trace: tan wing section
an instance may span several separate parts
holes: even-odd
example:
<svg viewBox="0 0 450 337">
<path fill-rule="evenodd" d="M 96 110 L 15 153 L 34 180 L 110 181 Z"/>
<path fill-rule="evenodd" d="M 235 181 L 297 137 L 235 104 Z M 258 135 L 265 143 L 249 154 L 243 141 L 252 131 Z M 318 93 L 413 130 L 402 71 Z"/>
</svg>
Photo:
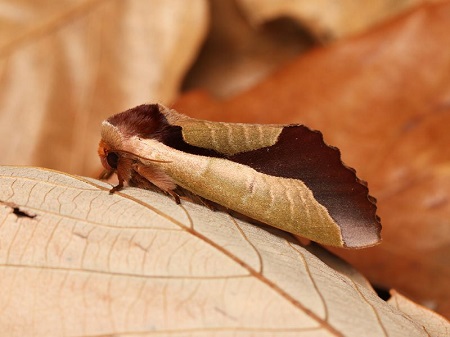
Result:
<svg viewBox="0 0 450 337">
<path fill-rule="evenodd" d="M 277 141 L 279 136 L 282 131 L 284 126 L 280 125 L 264 125 L 252 124 L 230 123 L 212 122 L 194 119 L 184 115 L 180 114 L 174 110 L 171 110 L 159 104 L 160 109 L 170 124 L 182 127 L 182 133 L 184 141 L 190 145 L 213 150 L 226 155 L 233 155 L 238 153 L 250 151 L 274 145 Z"/>
<path fill-rule="evenodd" d="M 178 184 L 186 189 L 198 191 L 199 195 L 252 218 L 291 233 L 297 234 L 323 244 L 338 246 L 344 245 L 339 227 L 330 216 L 326 208 L 317 202 L 312 193 L 302 181 L 293 179 L 276 177 L 257 172 L 247 166 L 228 161 L 223 159 L 211 158 L 197 178 L 182 176 Z M 176 180 L 184 173 L 173 167 L 172 173 Z"/>
</svg>

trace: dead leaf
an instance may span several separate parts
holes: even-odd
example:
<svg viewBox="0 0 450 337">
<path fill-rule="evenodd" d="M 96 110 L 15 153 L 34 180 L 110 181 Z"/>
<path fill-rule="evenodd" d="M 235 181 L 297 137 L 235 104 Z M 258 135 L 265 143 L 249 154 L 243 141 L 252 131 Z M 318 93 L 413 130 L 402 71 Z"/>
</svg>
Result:
<svg viewBox="0 0 450 337">
<path fill-rule="evenodd" d="M 110 186 L 101 182 L 42 169 L 10 167 L 0 167 L 1 185 L 0 198 L 31 210 L 39 216 L 33 221 L 13 218 L 13 214 L 0 207 L 0 255 L 2 262 L 0 282 L 2 313 L 0 317 L 0 335 L 32 335 L 37 336 L 138 334 L 142 335 L 165 334 L 208 336 L 212 335 L 269 336 L 293 336 L 302 333 L 325 336 L 427 336 L 421 327 L 404 314 L 378 298 L 370 287 L 334 270 L 298 244 L 287 234 L 276 230 L 260 228 L 234 219 L 225 214 L 186 202 L 179 206 L 168 197 L 139 189 L 130 188 L 110 196 Z"/>
<path fill-rule="evenodd" d="M 0 130 L 1 163 L 44 166 L 71 172 L 93 173 L 98 166 L 98 159 L 95 154 L 101 121 L 112 114 L 147 101 L 169 102 L 177 92 L 183 75 L 195 55 L 207 29 L 207 4 L 202 0 L 185 2 L 175 1 L 98 1 L 62 1 L 34 0 L 30 1 L 2 1 L 2 19 L 0 23 Z"/>
<path fill-rule="evenodd" d="M 426 308 L 420 306 L 395 291 L 391 291 L 391 297 L 388 301 L 392 306 L 406 314 L 413 320 L 422 326 L 423 330 L 427 332 L 430 336 L 441 337 L 449 336 L 450 332 L 449 322 L 444 318 L 440 316 Z"/>
<path fill-rule="evenodd" d="M 25 217 L 31 219 L 35 218 L 36 216 L 36 214 L 31 213 L 25 210 L 16 204 L 11 202 L 5 202 L 1 200 L 0 201 L 0 205 L 4 206 L 10 209 L 14 215 L 19 218 L 21 217 Z"/>
<path fill-rule="evenodd" d="M 387 0 L 365 1 L 367 2 L 349 0 L 336 2 L 332 0 L 311 2 L 306 0 L 273 1 L 269 0 L 237 0 L 245 14 L 253 24 L 260 24 L 265 21 L 282 16 L 292 17 L 296 19 L 318 37 L 323 40 L 343 37 L 364 31 L 374 25 L 417 5 L 428 1 L 424 0 Z"/>
<path fill-rule="evenodd" d="M 313 46 L 367 30 L 376 24 L 401 13 L 416 5 L 430 0 L 379 0 L 367 2 L 347 1 L 308 1 L 300 0 L 278 1 L 252 0 L 232 1 L 210 0 L 210 26 L 208 35 L 193 66 L 189 71 L 183 84 L 184 91 L 200 87 L 207 88 L 212 95 L 224 99 L 243 91 L 258 83 L 281 66 Z"/>
<path fill-rule="evenodd" d="M 318 42 L 303 28 L 293 20 L 285 18 L 279 18 L 258 26 L 254 25 L 245 18 L 236 1 L 210 0 L 210 25 L 207 37 L 195 62 L 187 74 L 183 83 L 182 91 L 198 87 L 207 87 L 215 97 L 230 97 L 258 83 L 281 65 L 292 59 Z"/>
<path fill-rule="evenodd" d="M 357 170 L 359 177 L 368 181 L 371 194 L 378 198 L 378 206 L 383 226 L 383 244 L 360 252 L 338 251 L 367 275 L 371 281 L 380 286 L 398 289 L 422 303 L 432 304 L 433 308 L 446 315 L 450 315 L 448 286 L 450 278 L 448 259 L 450 255 L 450 155 L 448 126 L 450 122 L 450 49 L 443 47 L 450 45 L 450 2 L 446 1 L 439 4 L 423 6 L 366 34 L 336 43 L 326 48 L 319 48 L 299 58 L 263 82 L 244 93 L 224 101 L 215 100 L 201 92 L 186 94 L 175 104 L 174 108 L 191 116 L 210 120 L 261 123 L 300 123 L 322 131 L 327 142 L 340 148 L 345 163 Z"/>
</svg>

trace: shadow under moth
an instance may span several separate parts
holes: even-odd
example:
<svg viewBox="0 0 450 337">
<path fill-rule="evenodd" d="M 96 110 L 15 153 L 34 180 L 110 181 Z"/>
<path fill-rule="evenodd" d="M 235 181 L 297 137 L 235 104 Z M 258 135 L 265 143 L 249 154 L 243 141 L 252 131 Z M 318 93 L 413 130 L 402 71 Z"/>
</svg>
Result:
<svg viewBox="0 0 450 337">
<path fill-rule="evenodd" d="M 110 191 L 119 191 L 126 181 L 127 185 L 150 189 L 158 189 L 169 194 L 179 203 L 179 195 L 185 191 L 261 222 L 326 245 L 351 248 L 358 248 L 375 245 L 380 241 L 381 224 L 376 212 L 376 200 L 368 194 L 367 184 L 356 176 L 355 170 L 342 164 L 339 150 L 326 144 L 320 132 L 312 130 L 303 125 L 272 125 L 211 122 L 191 118 L 158 104 L 142 105 L 110 117 L 103 122 L 98 152 L 103 166 L 109 174 L 117 173 L 119 184 Z"/>
</svg>

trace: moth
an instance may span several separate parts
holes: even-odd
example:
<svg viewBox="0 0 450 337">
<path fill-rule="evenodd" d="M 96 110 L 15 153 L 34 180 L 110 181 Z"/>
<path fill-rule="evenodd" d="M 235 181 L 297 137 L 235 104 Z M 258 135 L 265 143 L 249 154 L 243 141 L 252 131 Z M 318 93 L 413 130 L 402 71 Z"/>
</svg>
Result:
<svg viewBox="0 0 450 337">
<path fill-rule="evenodd" d="M 195 119 L 158 104 L 141 105 L 110 117 L 102 123 L 101 136 L 98 151 L 102 164 L 109 175 L 116 172 L 119 182 L 110 192 L 121 190 L 125 184 L 148 189 L 158 189 L 172 196 L 176 202 L 180 203 L 180 192 L 186 191 L 257 221 L 315 241 L 322 244 L 341 247 L 358 248 L 375 245 L 380 241 L 381 224 L 376 212 L 376 200 L 368 194 L 367 183 L 357 178 L 355 171 L 342 163 L 339 150 L 326 144 L 321 133 L 302 125 L 267 125 L 213 122 Z"/>
</svg>

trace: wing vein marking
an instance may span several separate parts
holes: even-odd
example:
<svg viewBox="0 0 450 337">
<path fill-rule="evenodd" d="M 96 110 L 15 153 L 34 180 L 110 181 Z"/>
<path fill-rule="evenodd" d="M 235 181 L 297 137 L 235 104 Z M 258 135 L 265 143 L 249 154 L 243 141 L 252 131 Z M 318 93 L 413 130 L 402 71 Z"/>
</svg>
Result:
<svg viewBox="0 0 450 337">
<path fill-rule="evenodd" d="M 252 142 L 252 140 L 250 136 L 249 129 L 249 128 L 244 125 L 242 128 L 243 129 L 243 133 L 242 133 L 246 144 L 247 143 Z"/>
<path fill-rule="evenodd" d="M 261 178 L 262 181 L 264 186 L 268 186 L 267 191 L 269 198 L 270 196 L 270 201 L 268 206 L 267 209 L 269 210 L 274 207 L 273 206 L 275 202 L 276 196 L 275 198 L 276 192 L 274 195 L 274 189 L 276 189 L 276 186 L 270 184 L 268 181 L 267 177 L 264 175 L 262 175 Z"/>
<path fill-rule="evenodd" d="M 305 198 L 303 189 L 297 184 L 295 184 L 294 187 L 297 194 L 301 201 L 302 206 L 303 205 L 307 205 L 306 199 Z M 303 225 L 305 226 L 312 226 L 312 219 L 309 208 L 307 207 L 302 207 L 303 212 L 304 210 L 304 216 L 306 222 L 308 222 Z"/>
<path fill-rule="evenodd" d="M 220 144 L 219 143 L 217 139 L 216 132 L 217 131 L 216 128 L 211 127 L 209 123 L 204 122 L 203 124 L 207 129 L 210 134 L 210 138 L 211 140 L 212 146 L 214 149 L 218 149 Z"/>
<path fill-rule="evenodd" d="M 265 127 L 262 125 L 258 124 L 258 126 L 257 131 L 258 129 L 259 143 L 262 144 L 263 144 L 265 139 Z"/>
<path fill-rule="evenodd" d="M 226 136 L 227 145 L 234 153 L 236 147 L 233 140 L 233 135 L 235 131 L 236 133 L 237 128 L 233 127 L 232 127 L 228 124 L 223 124 L 223 126 L 226 130 L 227 138 Z"/>
<path fill-rule="evenodd" d="M 295 201 L 291 193 L 292 192 L 292 188 L 291 184 L 288 184 L 284 179 L 280 179 L 280 186 L 282 186 L 284 191 L 283 192 L 288 201 L 289 205 L 289 217 L 291 221 L 291 223 L 295 223 L 296 221 L 295 216 L 294 218 L 295 210 Z"/>
</svg>

